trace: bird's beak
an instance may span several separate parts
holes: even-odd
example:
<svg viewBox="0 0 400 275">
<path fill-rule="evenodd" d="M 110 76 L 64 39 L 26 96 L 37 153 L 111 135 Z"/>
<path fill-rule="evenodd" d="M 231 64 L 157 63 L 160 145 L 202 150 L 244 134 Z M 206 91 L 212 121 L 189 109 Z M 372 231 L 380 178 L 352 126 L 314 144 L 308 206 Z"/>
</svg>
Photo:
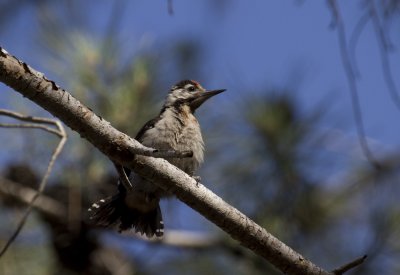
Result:
<svg viewBox="0 0 400 275">
<path fill-rule="evenodd" d="M 218 89 L 220 90 L 215 90 L 204 92 L 199 93 L 190 103 L 190 106 L 193 111 L 197 109 L 199 107 L 208 99 L 212 97 L 225 91 L 227 89 Z"/>
</svg>

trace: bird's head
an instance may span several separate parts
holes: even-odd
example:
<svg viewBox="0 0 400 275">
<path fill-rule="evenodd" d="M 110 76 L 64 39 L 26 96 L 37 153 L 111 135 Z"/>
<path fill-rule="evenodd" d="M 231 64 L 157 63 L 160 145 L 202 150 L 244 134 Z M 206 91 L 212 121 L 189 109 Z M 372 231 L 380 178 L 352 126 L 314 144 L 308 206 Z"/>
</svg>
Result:
<svg viewBox="0 0 400 275">
<path fill-rule="evenodd" d="M 201 86 L 198 82 L 191 80 L 183 80 L 174 85 L 171 89 L 167 97 L 165 102 L 164 107 L 168 107 L 173 106 L 178 107 L 184 105 L 188 105 L 193 113 L 198 107 L 199 107 L 208 99 L 216 95 L 225 91 L 225 89 L 214 90 L 208 91 Z"/>
</svg>

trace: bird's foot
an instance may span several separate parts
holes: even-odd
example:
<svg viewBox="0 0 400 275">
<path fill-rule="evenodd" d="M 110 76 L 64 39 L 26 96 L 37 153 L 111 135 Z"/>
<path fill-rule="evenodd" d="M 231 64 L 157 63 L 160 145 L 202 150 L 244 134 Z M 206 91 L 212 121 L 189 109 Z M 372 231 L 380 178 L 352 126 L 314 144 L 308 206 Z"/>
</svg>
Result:
<svg viewBox="0 0 400 275">
<path fill-rule="evenodd" d="M 196 185 L 198 188 L 201 181 L 201 177 L 199 176 L 194 176 L 191 178 L 195 179 L 196 183 Z"/>
</svg>

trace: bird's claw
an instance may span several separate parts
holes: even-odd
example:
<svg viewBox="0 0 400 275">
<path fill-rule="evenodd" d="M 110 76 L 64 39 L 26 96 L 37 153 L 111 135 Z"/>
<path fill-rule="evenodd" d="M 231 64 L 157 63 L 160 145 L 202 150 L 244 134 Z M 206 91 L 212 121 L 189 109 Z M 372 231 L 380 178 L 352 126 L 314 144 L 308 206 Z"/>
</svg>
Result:
<svg viewBox="0 0 400 275">
<path fill-rule="evenodd" d="M 201 177 L 199 176 L 194 176 L 191 178 L 195 179 L 196 183 L 197 188 L 198 187 L 201 181 Z"/>
</svg>

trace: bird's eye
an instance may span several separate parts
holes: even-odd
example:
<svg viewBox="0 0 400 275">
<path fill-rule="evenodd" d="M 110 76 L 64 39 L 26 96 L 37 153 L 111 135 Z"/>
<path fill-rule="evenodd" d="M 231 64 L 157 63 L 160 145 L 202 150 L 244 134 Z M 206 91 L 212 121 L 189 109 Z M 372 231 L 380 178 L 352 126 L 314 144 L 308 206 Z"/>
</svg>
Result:
<svg viewBox="0 0 400 275">
<path fill-rule="evenodd" d="M 189 88 L 188 86 L 188 91 L 192 92 L 195 91 L 195 87 L 194 86 L 190 86 Z"/>
</svg>

